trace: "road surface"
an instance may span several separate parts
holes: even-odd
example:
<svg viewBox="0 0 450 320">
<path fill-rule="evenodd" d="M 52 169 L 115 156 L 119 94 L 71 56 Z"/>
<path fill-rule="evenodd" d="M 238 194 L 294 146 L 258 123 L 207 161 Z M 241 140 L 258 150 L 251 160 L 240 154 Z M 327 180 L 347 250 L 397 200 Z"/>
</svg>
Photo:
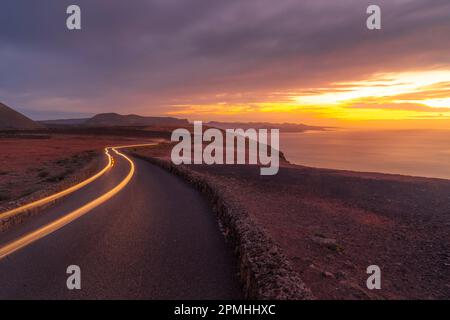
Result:
<svg viewBox="0 0 450 320">
<path fill-rule="evenodd" d="M 200 194 L 178 178 L 142 160 L 131 158 L 135 166 L 135 173 L 131 180 L 117 195 L 66 225 L 10 254 L 0 260 L 0 299 L 232 299 L 241 298 L 236 266 L 231 251 L 220 232 L 214 215 Z M 130 174 L 130 163 L 118 155 L 114 155 L 114 166 L 100 178 L 64 198 L 38 215 L 0 235 L 0 249 L 25 237 L 47 225 L 70 214 L 84 205 L 97 199 L 115 187 Z M 69 276 L 66 272 L 69 265 L 78 265 L 81 270 L 81 290 L 68 290 L 66 283 Z"/>
</svg>

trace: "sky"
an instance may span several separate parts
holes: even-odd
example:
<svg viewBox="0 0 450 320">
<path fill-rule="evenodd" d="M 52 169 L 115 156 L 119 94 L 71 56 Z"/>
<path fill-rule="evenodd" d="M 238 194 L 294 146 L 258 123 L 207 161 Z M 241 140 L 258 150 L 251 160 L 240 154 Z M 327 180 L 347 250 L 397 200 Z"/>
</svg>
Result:
<svg viewBox="0 0 450 320">
<path fill-rule="evenodd" d="M 197 120 L 293 122 L 315 125 L 361 127 L 450 128 L 450 0 L 388 0 L 384 1 L 346 0 L 131 0 L 2 0 L 0 6 L 0 101 L 38 120 L 46 119 L 84 117 L 103 112 L 115 112 L 123 114 L 166 115 Z M 66 8 L 71 4 L 79 4 L 82 14 L 82 30 L 70 31 L 66 28 Z M 368 30 L 366 26 L 368 4 L 378 4 L 382 11 L 382 30 Z"/>
</svg>

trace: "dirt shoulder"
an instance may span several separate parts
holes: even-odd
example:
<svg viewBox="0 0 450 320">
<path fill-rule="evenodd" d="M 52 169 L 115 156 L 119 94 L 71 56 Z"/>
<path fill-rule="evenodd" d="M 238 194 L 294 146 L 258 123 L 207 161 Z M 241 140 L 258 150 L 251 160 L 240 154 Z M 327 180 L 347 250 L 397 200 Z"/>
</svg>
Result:
<svg viewBox="0 0 450 320">
<path fill-rule="evenodd" d="M 316 298 L 323 299 L 450 299 L 450 253 L 448 245 L 450 241 L 450 181 L 389 175 L 317 169 L 293 165 L 284 161 L 277 176 L 259 176 L 259 168 L 252 166 L 221 166 L 191 165 L 181 167 L 197 175 L 214 187 L 221 197 L 241 208 L 282 250 L 296 271 Z M 370 265 L 378 265 L 382 272 L 382 289 L 370 291 L 366 287 L 366 268 Z M 141 156 L 155 158 L 169 162 L 170 145 L 163 145 L 155 148 L 137 151 Z"/>
</svg>

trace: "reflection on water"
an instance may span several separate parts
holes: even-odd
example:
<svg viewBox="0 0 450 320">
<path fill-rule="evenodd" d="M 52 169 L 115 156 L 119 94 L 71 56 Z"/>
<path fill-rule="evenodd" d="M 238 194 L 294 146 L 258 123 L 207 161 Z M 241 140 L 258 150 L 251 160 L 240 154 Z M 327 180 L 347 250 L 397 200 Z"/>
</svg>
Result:
<svg viewBox="0 0 450 320">
<path fill-rule="evenodd" d="M 429 130 L 370 131 L 337 130 L 332 131 L 297 133 L 282 133 L 280 139 L 281 149 L 290 162 L 307 166 L 348 170 L 393 173 L 418 176 L 443 178 L 450 179 L 450 130 L 433 131 Z"/>
</svg>

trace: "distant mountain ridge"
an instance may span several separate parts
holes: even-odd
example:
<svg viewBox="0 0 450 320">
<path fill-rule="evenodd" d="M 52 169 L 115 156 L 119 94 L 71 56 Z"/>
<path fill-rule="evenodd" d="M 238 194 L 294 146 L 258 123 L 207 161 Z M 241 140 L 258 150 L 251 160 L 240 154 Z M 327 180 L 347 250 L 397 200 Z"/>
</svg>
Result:
<svg viewBox="0 0 450 320">
<path fill-rule="evenodd" d="M 90 119 L 88 118 L 78 118 L 76 119 L 63 119 L 49 120 L 37 121 L 40 123 L 44 125 L 52 126 L 55 125 L 63 125 L 61 126 L 67 125 L 71 125 L 73 126 L 78 125 L 82 125 Z"/>
<path fill-rule="evenodd" d="M 184 119 L 180 119 L 171 117 L 159 117 L 141 116 L 133 114 L 127 115 L 122 115 L 115 113 L 101 113 L 103 114 L 98 114 L 88 120 L 84 124 L 87 126 L 153 126 L 184 126 L 189 124 L 188 120 Z"/>
<path fill-rule="evenodd" d="M 142 129 L 148 130 L 153 127 L 169 129 L 175 127 L 183 128 L 190 127 L 191 123 L 186 119 L 182 119 L 171 117 L 140 116 L 135 114 L 123 115 L 116 113 L 103 113 L 95 115 L 91 118 L 67 119 L 52 120 L 40 121 L 40 123 L 50 128 L 79 127 L 79 128 L 88 127 L 92 128 L 97 127 L 146 127 Z M 303 124 L 289 123 L 252 122 L 227 122 L 212 121 L 203 123 L 205 127 L 212 127 L 224 130 L 227 129 L 235 129 L 240 128 L 245 130 L 250 128 L 257 129 L 278 129 L 282 132 L 303 132 L 312 130 L 317 131 L 328 129 L 326 127 L 312 126 Z"/>
<path fill-rule="evenodd" d="M 188 120 L 169 117 L 163 117 L 141 116 L 133 114 L 127 115 L 123 115 L 115 113 L 101 113 L 90 118 L 68 119 L 61 119 L 40 121 L 40 123 L 50 127 L 68 126 L 91 127 L 139 127 L 158 126 L 160 127 L 185 126 L 189 124 Z"/>
<path fill-rule="evenodd" d="M 28 130 L 41 129 L 46 128 L 42 125 L 32 120 L 20 113 L 14 110 L 2 103 L 0 103 L 0 130 Z"/>
<path fill-rule="evenodd" d="M 281 132 L 302 132 L 310 130 L 325 130 L 325 127 L 315 126 L 311 126 L 303 124 L 287 123 L 280 123 L 258 122 L 223 122 L 212 121 L 204 124 L 210 127 L 214 127 L 220 129 L 234 129 L 238 128 L 247 129 L 251 128 L 258 129 L 280 129 Z"/>
</svg>

